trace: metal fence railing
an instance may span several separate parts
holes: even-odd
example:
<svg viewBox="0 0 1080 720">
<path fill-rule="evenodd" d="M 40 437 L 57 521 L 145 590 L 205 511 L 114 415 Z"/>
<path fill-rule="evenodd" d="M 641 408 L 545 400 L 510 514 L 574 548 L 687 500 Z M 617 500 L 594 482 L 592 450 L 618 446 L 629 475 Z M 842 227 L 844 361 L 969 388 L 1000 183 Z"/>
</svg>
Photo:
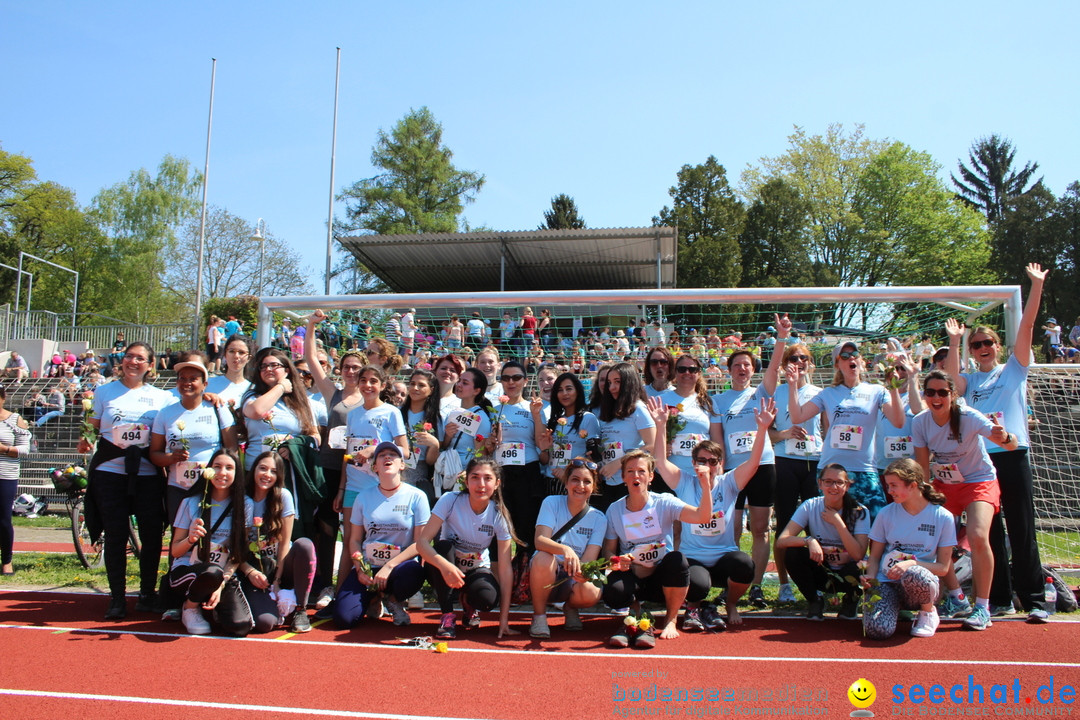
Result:
<svg viewBox="0 0 1080 720">
<path fill-rule="evenodd" d="M 173 323 L 165 324 L 139 324 L 126 322 L 91 313 L 79 314 L 75 327 L 70 324 L 70 315 L 53 313 L 49 311 L 26 311 L 12 312 L 7 306 L 0 316 L 2 335 L 6 342 L 19 339 L 44 339 L 59 342 L 86 342 L 91 349 L 111 348 L 120 331 L 128 342 L 139 340 L 150 343 L 155 350 L 178 349 L 189 349 L 193 347 L 190 324 Z"/>
</svg>

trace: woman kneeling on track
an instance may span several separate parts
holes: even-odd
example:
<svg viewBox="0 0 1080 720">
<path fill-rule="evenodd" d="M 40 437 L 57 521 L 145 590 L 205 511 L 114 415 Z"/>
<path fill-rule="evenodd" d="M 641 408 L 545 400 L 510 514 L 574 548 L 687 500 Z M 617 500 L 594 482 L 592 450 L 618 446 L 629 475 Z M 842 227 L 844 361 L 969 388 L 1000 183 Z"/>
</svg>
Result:
<svg viewBox="0 0 1080 720">
<path fill-rule="evenodd" d="M 566 495 L 551 495 L 543 501 L 536 524 L 535 541 L 536 552 L 531 559 L 530 578 L 533 613 L 530 635 L 535 638 L 544 639 L 551 637 L 546 615 L 546 604 L 563 603 L 564 627 L 575 632 L 583 628 L 577 609 L 596 605 L 600 600 L 600 589 L 581 574 L 581 565 L 598 559 L 606 529 L 606 516 L 589 505 L 589 499 L 599 486 L 598 465 L 582 457 L 575 457 L 564 467 Z"/>
<path fill-rule="evenodd" d="M 963 622 L 966 629 L 983 630 L 991 626 L 989 598 L 995 560 L 990 545 L 990 527 L 995 515 L 1000 511 L 1000 492 L 996 472 L 980 436 L 1008 451 L 1017 450 L 1019 440 L 1001 425 L 968 406 L 959 407 L 953 379 L 943 371 L 933 370 L 924 379 L 924 394 L 928 409 L 916 416 L 912 423 L 912 434 L 916 458 L 925 473 L 933 478 L 934 488 L 946 497 L 945 508 L 956 517 L 966 513 L 968 541 L 971 549 L 973 591 L 976 598 L 975 609 Z M 959 591 L 955 573 L 950 571 L 944 581 L 951 595 Z"/>
<path fill-rule="evenodd" d="M 682 469 L 668 459 L 669 444 L 665 432 L 658 432 L 654 443 L 659 473 L 685 503 L 701 503 L 703 488 L 708 483 L 713 511 L 704 522 L 683 522 L 679 546 L 689 565 L 689 588 L 686 596 L 687 608 L 682 625 L 683 631 L 722 630 L 727 626 L 712 603 L 702 603 L 713 586 L 726 589 L 726 606 L 729 624 L 735 625 L 742 622 L 736 606 L 754 579 L 754 562 L 748 554 L 739 550 L 735 525 L 732 521 L 738 496 L 758 471 L 769 427 L 775 418 L 775 402 L 767 397 L 753 410 L 757 428 L 752 447 L 746 459 L 733 469 L 722 472 L 724 445 L 709 439 L 699 442 L 692 451 L 693 472 Z M 649 403 L 651 413 L 658 428 L 665 428 L 668 411 L 662 399 L 653 397 Z"/>
<path fill-rule="evenodd" d="M 291 541 L 296 510 L 292 494 L 284 487 L 285 463 L 278 453 L 266 450 L 256 458 L 248 483 L 247 491 L 253 502 L 253 526 L 251 532 L 258 551 L 249 553 L 242 586 L 252 612 L 255 625 L 254 632 L 268 632 L 283 621 L 289 624 L 290 633 L 303 633 L 311 630 L 306 610 L 314 576 L 316 558 L 313 542 L 306 537 Z"/>
<path fill-rule="evenodd" d="M 823 468 L 817 484 L 823 494 L 803 501 L 777 539 L 776 549 L 783 552 L 788 572 L 808 602 L 806 618 L 820 622 L 824 616 L 824 601 L 820 593 L 843 593 L 842 604 L 837 615 L 839 619 L 855 620 L 858 616 L 858 589 L 842 578 L 859 576 L 858 563 L 866 554 L 870 526 L 869 511 L 846 492 L 851 482 L 843 466 L 833 463 Z M 804 529 L 806 537 L 798 537 Z"/>
<path fill-rule="evenodd" d="M 621 458 L 621 472 L 628 494 L 611 505 L 607 512 L 607 528 L 603 550 L 604 556 L 610 558 L 612 571 L 602 594 L 604 602 L 611 608 L 634 606 L 640 615 L 640 600 L 664 602 L 666 612 L 660 636 L 665 639 L 679 637 L 675 624 L 681 606 L 686 598 L 689 584 L 689 565 L 684 554 L 674 549 L 674 528 L 676 521 L 695 524 L 711 522 L 712 516 L 712 491 L 709 473 L 699 472 L 697 478 L 701 498 L 699 507 L 691 506 L 674 495 L 651 493 L 649 489 L 655 466 L 652 455 L 642 450 L 633 450 Z M 650 649 L 656 645 L 650 618 L 646 618 L 636 623 L 628 616 L 624 623 L 608 642 L 611 647 L 629 647 L 632 633 L 635 647 Z"/>
<path fill-rule="evenodd" d="M 245 572 L 251 568 L 243 561 L 243 549 L 247 544 L 247 527 L 253 519 L 253 503 L 245 494 L 243 475 L 236 454 L 226 449 L 220 449 L 214 453 L 200 481 L 193 487 L 192 494 L 182 501 L 175 521 L 170 554 L 173 559 L 169 580 L 173 591 L 184 597 L 182 621 L 189 634 L 203 635 L 211 633 L 210 623 L 203 617 L 202 610 L 212 610 L 217 621 L 228 635 L 246 636 L 253 627 L 251 611 L 234 575 L 238 568 Z"/>
<path fill-rule="evenodd" d="M 354 568 L 343 581 L 334 605 L 334 621 L 339 628 L 351 628 L 359 622 L 368 608 L 372 608 L 376 619 L 384 604 L 390 611 L 394 626 L 404 626 L 412 622 L 405 608 L 405 601 L 420 591 L 424 581 L 424 569 L 417 559 L 416 537 L 428 522 L 430 514 L 427 497 L 423 491 L 404 481 L 405 460 L 400 446 L 393 442 L 384 441 L 376 447 L 371 460 L 371 466 L 379 482 L 358 492 L 352 508 L 348 544 Z"/>
<path fill-rule="evenodd" d="M 893 502 L 880 511 L 870 529 L 870 552 L 866 570 L 859 580 L 870 596 L 869 609 L 863 609 L 864 636 L 874 639 L 886 639 L 894 635 L 900 609 L 918 609 L 919 613 L 910 631 L 914 637 L 932 637 L 940 623 L 935 604 L 939 591 L 939 579 L 950 570 L 952 550 L 956 543 L 954 518 L 941 504 L 946 498 L 927 482 L 922 469 L 914 459 L 906 458 L 892 462 L 885 471 L 886 489 Z"/>
<path fill-rule="evenodd" d="M 459 590 L 463 611 L 463 624 L 466 629 L 479 627 L 479 611 L 489 611 L 498 605 L 500 614 L 498 637 L 519 634 L 508 626 L 512 586 L 511 541 L 515 539 L 512 525 L 499 493 L 500 479 L 498 465 L 489 457 L 473 458 L 466 467 L 466 489 L 443 494 L 436 504 L 418 542 L 418 550 L 428 569 L 428 579 L 436 594 L 442 614 L 436 637 L 442 639 L 456 638 L 456 615 L 453 610 L 453 590 Z M 498 579 L 492 574 L 489 548 L 494 543 L 497 549 Z M 432 544 L 444 528 L 441 540 Z"/>
</svg>

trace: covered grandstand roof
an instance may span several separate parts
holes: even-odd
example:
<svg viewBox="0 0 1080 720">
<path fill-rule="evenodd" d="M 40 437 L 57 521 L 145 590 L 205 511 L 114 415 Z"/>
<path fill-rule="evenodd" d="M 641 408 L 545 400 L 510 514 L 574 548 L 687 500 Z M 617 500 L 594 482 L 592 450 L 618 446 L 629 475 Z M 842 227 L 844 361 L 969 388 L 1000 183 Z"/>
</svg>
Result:
<svg viewBox="0 0 1080 720">
<path fill-rule="evenodd" d="M 364 235 L 341 238 L 343 247 L 395 292 L 522 291 L 600 289 L 675 288 L 677 230 L 671 226 L 641 228 L 518 231 L 514 232 L 441 233 L 407 235 Z"/>
</svg>

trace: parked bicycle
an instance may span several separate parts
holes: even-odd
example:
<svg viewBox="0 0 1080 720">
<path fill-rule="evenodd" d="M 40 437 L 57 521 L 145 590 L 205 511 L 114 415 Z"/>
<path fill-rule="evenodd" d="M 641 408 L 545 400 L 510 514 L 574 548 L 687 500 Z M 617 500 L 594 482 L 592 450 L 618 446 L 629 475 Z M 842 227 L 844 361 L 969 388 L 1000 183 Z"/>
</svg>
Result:
<svg viewBox="0 0 1080 720">
<path fill-rule="evenodd" d="M 87 480 L 86 470 L 82 466 L 71 465 L 66 468 L 50 470 L 50 477 L 55 488 L 66 495 L 65 501 L 71 522 L 72 538 L 76 554 L 83 566 L 88 569 L 102 566 L 104 561 L 103 549 L 104 545 L 103 533 L 93 542 L 85 522 L 85 500 Z M 129 537 L 128 550 L 137 559 L 141 549 L 135 517 L 129 515 L 128 532 Z"/>
</svg>

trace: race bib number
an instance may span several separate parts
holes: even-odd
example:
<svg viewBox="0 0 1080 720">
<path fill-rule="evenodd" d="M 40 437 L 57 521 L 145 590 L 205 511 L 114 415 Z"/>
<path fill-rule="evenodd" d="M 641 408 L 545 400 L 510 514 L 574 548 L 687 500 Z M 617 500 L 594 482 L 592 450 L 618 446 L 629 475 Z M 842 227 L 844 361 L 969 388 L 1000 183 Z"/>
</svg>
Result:
<svg viewBox="0 0 1080 720">
<path fill-rule="evenodd" d="M 842 547 L 827 545 L 822 545 L 822 550 L 824 556 L 823 561 L 832 568 L 838 568 L 850 561 L 850 554 Z"/>
<path fill-rule="evenodd" d="M 606 464 L 619 459 L 625 454 L 624 446 L 622 442 L 612 442 L 604 444 L 603 453 L 603 462 Z"/>
<path fill-rule="evenodd" d="M 704 435 L 695 433 L 682 433 L 675 436 L 672 443 L 672 454 L 680 456 L 691 456 L 695 447 L 701 442 L 708 438 Z"/>
<path fill-rule="evenodd" d="M 794 438 L 790 438 L 785 441 L 785 450 L 787 455 L 798 455 L 807 456 L 820 454 L 821 450 L 818 437 L 814 435 L 809 435 L 802 439 Z"/>
<path fill-rule="evenodd" d="M 753 446 L 757 431 L 733 432 L 728 435 L 728 445 L 732 454 L 736 454 L 749 453 Z"/>
<path fill-rule="evenodd" d="M 562 443 L 555 443 L 549 451 L 550 466 L 554 468 L 559 468 L 566 467 L 569 463 L 570 458 L 569 456 L 571 445 Z"/>
<path fill-rule="evenodd" d="M 455 550 L 455 563 L 458 568 L 466 572 L 473 569 L 480 567 L 481 563 L 481 553 L 472 553 Z"/>
<path fill-rule="evenodd" d="M 525 447 L 524 443 L 503 443 L 498 446 L 497 455 L 499 466 L 518 466 L 525 465 Z"/>
<path fill-rule="evenodd" d="M 328 446 L 334 449 L 347 450 L 347 430 L 346 426 L 342 425 L 330 429 L 328 435 Z"/>
<path fill-rule="evenodd" d="M 459 431 L 463 432 L 471 437 L 475 437 L 481 425 L 481 415 L 477 413 L 473 413 L 463 409 L 456 409 L 449 414 L 447 421 L 449 423 L 453 423 L 458 425 Z"/>
<path fill-rule="evenodd" d="M 946 484 L 960 484 L 965 481 L 963 476 L 955 463 L 936 463 L 931 463 L 931 471 L 935 479 L 940 482 Z"/>
<path fill-rule="evenodd" d="M 228 557 L 228 553 L 223 545 L 211 542 L 208 557 L 208 562 L 219 567 L 224 567 Z M 199 556 L 198 544 L 196 544 L 191 555 L 191 561 L 192 565 L 202 562 Z"/>
<path fill-rule="evenodd" d="M 655 543 L 647 543 L 635 546 L 632 551 L 633 558 L 633 562 L 644 567 L 654 567 L 667 553 L 666 543 L 662 541 Z"/>
<path fill-rule="evenodd" d="M 833 425 L 830 430 L 830 441 L 832 448 L 840 450 L 853 451 L 857 451 L 861 450 L 863 443 L 863 428 L 859 426 L 849 425 Z"/>
<path fill-rule="evenodd" d="M 899 563 L 908 560 L 914 560 L 915 556 L 909 553 L 906 553 L 900 550 L 892 550 L 883 557 L 881 563 L 881 568 L 882 572 L 886 573 L 893 567 Z"/>
<path fill-rule="evenodd" d="M 182 461 L 173 465 L 170 470 L 172 483 L 176 486 L 185 489 L 189 489 L 198 480 L 202 473 L 202 468 L 199 463 L 188 461 Z"/>
<path fill-rule="evenodd" d="M 887 436 L 884 440 L 884 454 L 886 459 L 897 459 L 913 457 L 912 436 Z"/>
<path fill-rule="evenodd" d="M 364 549 L 365 557 L 372 567 L 381 567 L 398 555 L 402 550 L 401 546 L 387 543 L 376 542 L 372 542 L 365 545 Z"/>
<path fill-rule="evenodd" d="M 723 534 L 726 528 L 726 519 L 721 511 L 715 511 L 710 521 L 705 523 L 691 525 L 691 534 L 704 537 L 714 537 Z"/>
<path fill-rule="evenodd" d="M 113 444 L 121 448 L 125 448 L 133 446 L 142 447 L 147 447 L 149 444 L 149 426 L 138 423 L 123 423 L 112 426 Z"/>
<path fill-rule="evenodd" d="M 624 531 L 628 542 L 639 542 L 662 535 L 662 529 L 655 511 L 642 510 L 634 512 L 626 512 L 622 516 Z"/>
</svg>

